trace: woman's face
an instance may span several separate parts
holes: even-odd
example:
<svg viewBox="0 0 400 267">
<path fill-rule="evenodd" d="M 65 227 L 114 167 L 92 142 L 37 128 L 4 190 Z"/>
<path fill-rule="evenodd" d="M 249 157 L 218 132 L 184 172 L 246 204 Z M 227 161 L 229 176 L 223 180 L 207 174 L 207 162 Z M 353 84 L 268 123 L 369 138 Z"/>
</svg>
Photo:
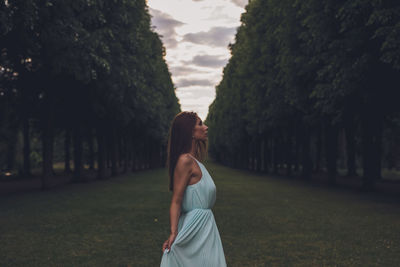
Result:
<svg viewBox="0 0 400 267">
<path fill-rule="evenodd" d="M 199 117 L 197 117 L 195 127 L 194 125 L 193 134 L 193 139 L 197 140 L 199 139 L 205 141 L 207 140 L 208 136 L 208 126 L 205 125 Z"/>
</svg>

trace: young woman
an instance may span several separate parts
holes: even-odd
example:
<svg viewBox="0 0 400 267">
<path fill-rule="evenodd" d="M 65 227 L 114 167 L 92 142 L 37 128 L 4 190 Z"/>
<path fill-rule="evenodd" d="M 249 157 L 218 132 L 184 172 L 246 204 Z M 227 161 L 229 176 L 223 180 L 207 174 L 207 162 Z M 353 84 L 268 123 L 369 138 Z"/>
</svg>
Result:
<svg viewBox="0 0 400 267">
<path fill-rule="evenodd" d="M 181 112 L 175 116 L 169 133 L 168 148 L 169 190 L 173 192 L 170 208 L 170 216 L 171 234 L 162 247 L 163 254 L 161 261 L 161 267 L 225 267 L 226 263 L 222 244 L 217 226 L 211 209 L 216 201 L 216 187 L 210 175 L 205 167 L 201 162 L 205 158 L 207 151 L 207 134 L 208 128 L 194 112 Z"/>
</svg>

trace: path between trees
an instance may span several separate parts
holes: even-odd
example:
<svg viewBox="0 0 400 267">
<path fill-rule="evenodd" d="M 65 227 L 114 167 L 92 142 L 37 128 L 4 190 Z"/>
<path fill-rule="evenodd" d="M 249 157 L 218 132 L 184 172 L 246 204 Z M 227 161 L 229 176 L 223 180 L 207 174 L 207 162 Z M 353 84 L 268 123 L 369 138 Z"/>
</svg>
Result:
<svg viewBox="0 0 400 267">
<path fill-rule="evenodd" d="M 13 180 L 9 179 L 9 180 L 0 181 L 0 196 L 6 195 L 19 194 L 35 191 L 41 191 L 41 176 L 34 176 L 36 177 L 24 178 L 20 178 Z M 400 181 L 385 180 L 383 179 L 376 183 L 376 193 L 394 195 L 400 196 Z M 354 177 L 338 176 L 336 179 L 337 183 L 335 186 L 339 188 L 350 189 L 358 191 L 362 191 L 362 177 Z M 268 176 L 266 173 L 266 176 L 278 179 L 292 179 L 299 182 L 305 182 L 321 186 L 330 186 L 327 175 L 323 174 L 313 176 L 312 180 L 302 180 L 298 177 L 276 176 Z M 72 174 L 60 173 L 56 175 L 52 181 L 52 188 L 50 189 L 64 186 L 71 183 L 73 177 Z M 88 179 L 89 183 L 97 181 L 96 171 L 86 170 L 85 175 Z M 119 175 L 123 175 L 125 174 L 119 171 Z M 106 179 L 114 179 L 110 177 Z"/>
</svg>

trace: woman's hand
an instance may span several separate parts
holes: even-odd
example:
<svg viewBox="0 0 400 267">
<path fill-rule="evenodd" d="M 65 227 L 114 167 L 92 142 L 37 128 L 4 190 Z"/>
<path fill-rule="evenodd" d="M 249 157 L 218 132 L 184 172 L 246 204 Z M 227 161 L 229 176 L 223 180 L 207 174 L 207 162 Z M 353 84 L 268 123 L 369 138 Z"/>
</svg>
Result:
<svg viewBox="0 0 400 267">
<path fill-rule="evenodd" d="M 165 249 L 171 250 L 170 249 L 171 247 L 177 235 L 178 234 L 175 234 L 171 233 L 169 237 L 164 243 L 162 247 L 162 250 L 164 253 Z"/>
</svg>

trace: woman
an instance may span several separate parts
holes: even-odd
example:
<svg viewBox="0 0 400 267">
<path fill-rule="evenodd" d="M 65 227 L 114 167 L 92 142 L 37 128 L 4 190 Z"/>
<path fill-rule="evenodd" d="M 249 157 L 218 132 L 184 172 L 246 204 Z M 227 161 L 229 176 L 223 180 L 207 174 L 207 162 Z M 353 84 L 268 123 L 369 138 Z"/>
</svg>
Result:
<svg viewBox="0 0 400 267">
<path fill-rule="evenodd" d="M 163 254 L 160 267 L 225 267 L 226 263 L 220 235 L 211 209 L 216 201 L 216 188 L 212 178 L 201 161 L 205 158 L 207 145 L 207 132 L 208 128 L 194 112 L 181 112 L 175 116 L 170 130 L 168 147 L 169 190 L 173 192 L 170 210 L 170 216 L 171 234 L 162 247 Z"/>
</svg>

